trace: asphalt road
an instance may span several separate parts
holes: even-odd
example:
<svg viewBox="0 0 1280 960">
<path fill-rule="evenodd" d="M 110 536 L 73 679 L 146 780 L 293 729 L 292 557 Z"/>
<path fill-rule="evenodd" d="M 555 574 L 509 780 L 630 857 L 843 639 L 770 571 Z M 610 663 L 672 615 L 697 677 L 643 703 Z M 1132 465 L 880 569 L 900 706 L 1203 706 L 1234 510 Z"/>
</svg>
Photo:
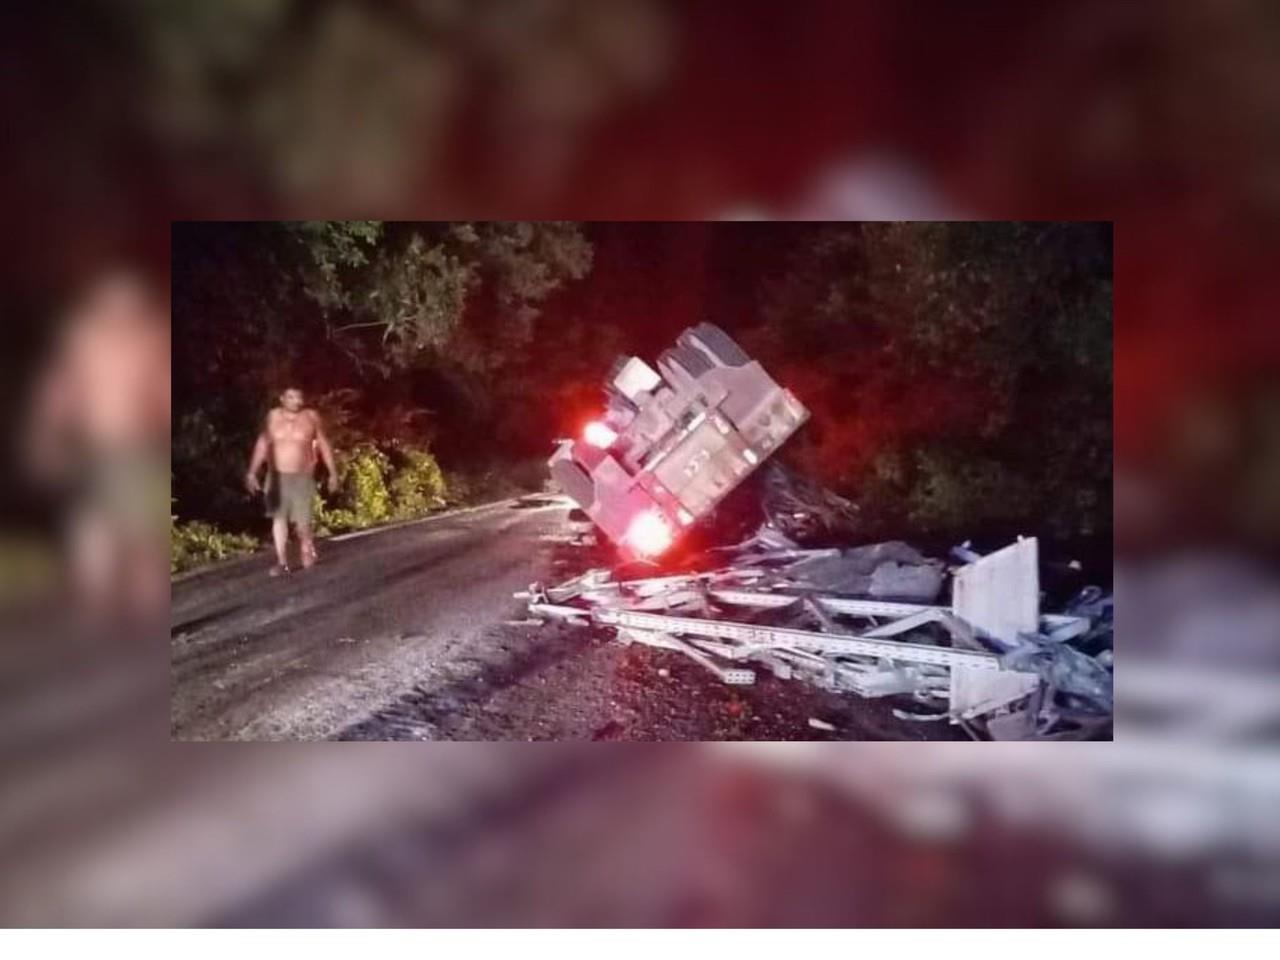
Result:
<svg viewBox="0 0 1280 960">
<path fill-rule="evenodd" d="M 963 735 L 941 724 L 905 724 L 893 718 L 891 702 L 831 694 L 760 671 L 753 687 L 727 687 L 697 664 L 672 651 L 619 643 L 610 631 L 531 622 L 514 594 L 536 580 L 555 584 L 588 568 L 617 562 L 607 548 L 579 544 L 564 501 L 531 497 L 321 543 L 321 561 L 314 569 L 272 580 L 266 554 L 199 573 L 172 585 L 170 734 L 177 740 L 626 740 L 947 739 Z M 835 729 L 814 729 L 811 717 Z"/>
<path fill-rule="evenodd" d="M 549 542 L 538 539 L 564 527 L 568 509 L 556 500 L 530 507 L 511 501 L 321 544 L 321 560 L 313 569 L 274 579 L 267 576 L 269 561 L 264 554 L 197 574 L 173 584 L 171 603 L 171 733 L 178 740 L 307 740 L 332 738 L 414 686 L 456 680 L 460 653 L 489 627 L 524 615 L 512 593 L 549 574 Z"/>
</svg>

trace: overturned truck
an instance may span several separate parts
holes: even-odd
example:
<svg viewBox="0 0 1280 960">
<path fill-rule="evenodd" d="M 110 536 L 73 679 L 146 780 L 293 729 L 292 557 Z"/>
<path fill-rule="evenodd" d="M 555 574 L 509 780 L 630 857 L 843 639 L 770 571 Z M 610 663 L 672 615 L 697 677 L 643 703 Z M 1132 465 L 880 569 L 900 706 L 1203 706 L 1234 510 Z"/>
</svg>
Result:
<svg viewBox="0 0 1280 960">
<path fill-rule="evenodd" d="M 668 549 L 685 529 L 701 521 L 768 456 L 781 446 L 808 417 L 808 410 L 788 391 L 782 388 L 721 329 L 704 323 L 681 334 L 675 346 L 659 356 L 657 372 L 637 356 L 618 361 L 606 384 L 607 405 L 602 417 L 587 424 L 581 437 L 563 441 L 548 464 L 553 480 L 627 556 L 656 558 Z"/>
<path fill-rule="evenodd" d="M 797 540 L 796 518 L 830 509 L 836 498 L 811 484 L 789 485 L 786 512 L 766 509 L 759 530 L 742 542 L 715 546 L 683 570 L 648 570 L 641 577 L 598 568 L 557 586 L 534 584 L 523 594 L 531 616 L 611 629 L 619 641 L 672 649 L 695 660 L 727 684 L 753 685 L 759 671 L 862 697 L 900 697 L 894 714 L 904 721 L 950 721 L 978 739 L 1081 738 L 1111 729 L 1113 603 L 1094 587 L 1083 591 L 1056 614 L 1041 611 L 1038 542 L 1030 536 L 983 558 L 964 547 L 954 549 L 949 562 L 925 557 L 905 543 L 804 547 Z M 623 559 L 655 562 L 690 528 L 701 523 L 801 426 L 809 412 L 720 329 L 704 323 L 684 332 L 653 368 L 634 356 L 619 362 L 608 377 L 606 411 L 575 439 L 563 441 L 549 463 L 555 482 L 618 547 Z"/>
</svg>

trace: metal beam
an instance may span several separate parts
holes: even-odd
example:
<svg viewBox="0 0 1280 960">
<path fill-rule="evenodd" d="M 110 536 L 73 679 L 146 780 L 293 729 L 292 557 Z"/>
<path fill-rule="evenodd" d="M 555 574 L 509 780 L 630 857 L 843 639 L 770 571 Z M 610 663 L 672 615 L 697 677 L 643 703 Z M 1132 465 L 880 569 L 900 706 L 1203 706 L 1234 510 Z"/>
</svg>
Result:
<svg viewBox="0 0 1280 960">
<path fill-rule="evenodd" d="M 853 616 L 896 618 L 910 616 L 928 610 L 944 611 L 948 608 L 918 604 L 868 600 L 860 600 L 814 595 L 814 599 L 833 612 Z M 803 599 L 804 595 L 773 593 L 715 588 L 708 591 L 712 598 L 736 605 L 769 608 L 782 607 Z"/>
<path fill-rule="evenodd" d="M 669 616 L 622 610 L 598 609 L 591 612 L 596 623 L 633 629 L 735 640 L 746 645 L 764 648 L 795 647 L 910 662 L 939 664 L 947 666 L 961 665 L 980 670 L 1001 670 L 999 659 L 995 654 L 898 641 L 859 637 L 835 637 L 817 632 L 728 621 Z"/>
</svg>

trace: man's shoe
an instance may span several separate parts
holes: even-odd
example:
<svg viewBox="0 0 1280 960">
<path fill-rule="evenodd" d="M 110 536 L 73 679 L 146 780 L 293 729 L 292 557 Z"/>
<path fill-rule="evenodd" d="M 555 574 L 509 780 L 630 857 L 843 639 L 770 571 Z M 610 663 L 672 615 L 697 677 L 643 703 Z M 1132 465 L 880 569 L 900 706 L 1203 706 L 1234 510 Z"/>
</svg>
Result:
<svg viewBox="0 0 1280 960">
<path fill-rule="evenodd" d="M 289 567 L 286 565 L 277 563 L 270 568 L 269 573 L 269 577 L 277 577 L 282 576 L 291 572 Z"/>
</svg>

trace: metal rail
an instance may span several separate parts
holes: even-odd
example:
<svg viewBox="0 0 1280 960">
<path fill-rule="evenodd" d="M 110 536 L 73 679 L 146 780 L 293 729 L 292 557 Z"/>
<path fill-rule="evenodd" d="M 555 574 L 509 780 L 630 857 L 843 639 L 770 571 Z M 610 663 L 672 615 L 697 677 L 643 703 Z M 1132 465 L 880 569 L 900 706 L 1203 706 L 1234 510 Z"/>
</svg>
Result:
<svg viewBox="0 0 1280 960">
<path fill-rule="evenodd" d="M 594 622 L 612 626 L 661 633 L 690 635 L 735 640 L 749 646 L 764 648 L 793 647 L 908 662 L 968 667 L 973 669 L 998 671 L 1002 669 L 998 655 L 991 653 L 864 637 L 838 637 L 811 631 L 719 620 L 671 616 L 623 610 L 597 609 L 590 612 Z"/>
</svg>

